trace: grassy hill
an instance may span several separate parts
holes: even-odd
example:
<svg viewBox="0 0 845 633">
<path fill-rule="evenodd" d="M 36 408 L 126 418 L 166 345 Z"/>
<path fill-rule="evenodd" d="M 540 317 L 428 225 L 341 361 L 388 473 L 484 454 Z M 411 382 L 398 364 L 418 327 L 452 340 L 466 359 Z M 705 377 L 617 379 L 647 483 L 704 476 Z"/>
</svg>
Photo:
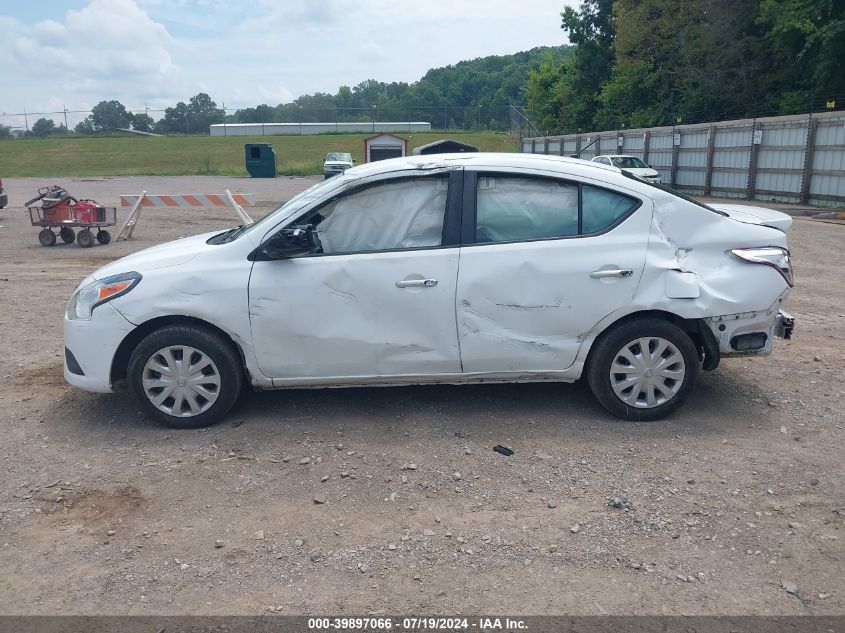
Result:
<svg viewBox="0 0 845 633">
<path fill-rule="evenodd" d="M 0 177 L 99 176 L 144 175 L 246 175 L 244 164 L 244 143 L 270 142 L 277 153 L 279 174 L 302 175 L 322 174 L 322 161 L 329 151 L 350 151 L 359 163 L 363 161 L 363 141 L 369 134 L 329 134 L 307 136 L 224 137 L 192 136 L 173 137 L 57 138 L 38 140 L 13 140 L 0 142 Z M 517 142 L 510 135 L 491 133 L 450 133 L 446 135 L 476 146 L 483 151 L 516 152 Z M 409 140 L 409 149 L 443 138 L 443 133 L 401 135 Z"/>
</svg>

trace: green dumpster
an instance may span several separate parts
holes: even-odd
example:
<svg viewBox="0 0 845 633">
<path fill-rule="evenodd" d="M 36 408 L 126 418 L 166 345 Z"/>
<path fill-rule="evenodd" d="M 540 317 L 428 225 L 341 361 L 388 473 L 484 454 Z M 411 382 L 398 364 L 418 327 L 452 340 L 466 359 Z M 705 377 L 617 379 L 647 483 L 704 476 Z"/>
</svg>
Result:
<svg viewBox="0 0 845 633">
<path fill-rule="evenodd" d="M 272 178 L 276 177 L 277 169 L 276 155 L 271 144 L 265 143 L 256 143 L 252 144 L 245 144 L 245 159 L 246 169 L 250 176 L 256 178 Z"/>
</svg>

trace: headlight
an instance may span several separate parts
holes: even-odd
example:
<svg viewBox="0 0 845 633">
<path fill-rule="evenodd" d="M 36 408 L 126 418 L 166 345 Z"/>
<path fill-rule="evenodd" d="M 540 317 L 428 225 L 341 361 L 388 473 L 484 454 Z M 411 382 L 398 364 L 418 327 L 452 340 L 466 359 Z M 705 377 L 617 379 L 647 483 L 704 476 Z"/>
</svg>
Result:
<svg viewBox="0 0 845 633">
<path fill-rule="evenodd" d="M 793 279 L 793 272 L 791 264 L 789 250 L 778 247 L 762 247 L 760 248 L 750 248 L 734 249 L 729 251 L 735 256 L 747 262 L 768 265 L 777 269 L 782 275 L 790 287 L 794 286 Z"/>
<path fill-rule="evenodd" d="M 71 297 L 67 305 L 66 315 L 69 320 L 90 320 L 94 309 L 100 305 L 127 293 L 139 283 L 142 277 L 138 272 L 129 272 L 94 281 L 77 289 Z"/>
</svg>

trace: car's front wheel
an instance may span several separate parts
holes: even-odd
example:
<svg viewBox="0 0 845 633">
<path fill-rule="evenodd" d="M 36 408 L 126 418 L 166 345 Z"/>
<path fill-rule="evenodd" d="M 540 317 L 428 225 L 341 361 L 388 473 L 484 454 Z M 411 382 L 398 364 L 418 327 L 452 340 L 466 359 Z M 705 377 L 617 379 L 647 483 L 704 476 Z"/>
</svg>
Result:
<svg viewBox="0 0 845 633">
<path fill-rule="evenodd" d="M 193 326 L 174 325 L 165 327 L 146 336 L 136 348 L 130 358 L 127 375 L 130 390 L 146 412 L 154 419 L 165 425 L 176 428 L 199 428 L 219 422 L 232 407 L 240 394 L 243 382 L 242 364 L 238 353 L 231 341 L 213 331 Z"/>
<path fill-rule="evenodd" d="M 668 321 L 652 318 L 641 318 L 622 323 L 602 335 L 597 341 L 591 353 L 587 369 L 587 380 L 598 401 L 611 413 L 621 418 L 638 421 L 657 420 L 680 408 L 694 386 L 700 373 L 698 353 L 692 340 L 683 330 Z"/>
</svg>

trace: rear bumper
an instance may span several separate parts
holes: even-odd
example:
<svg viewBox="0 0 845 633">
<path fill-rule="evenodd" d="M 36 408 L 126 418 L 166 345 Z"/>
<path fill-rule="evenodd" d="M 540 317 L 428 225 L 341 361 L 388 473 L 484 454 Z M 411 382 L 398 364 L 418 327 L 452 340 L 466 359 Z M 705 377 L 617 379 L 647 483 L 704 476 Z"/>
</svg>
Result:
<svg viewBox="0 0 845 633">
<path fill-rule="evenodd" d="M 792 338 L 795 322 L 794 317 L 782 310 L 779 310 L 775 320 L 774 331 L 774 335 L 779 338 L 783 338 L 784 340 L 788 340 Z"/>
<path fill-rule="evenodd" d="M 717 340 L 720 357 L 751 356 L 763 356 L 771 354 L 775 338 L 790 339 L 794 328 L 794 317 L 779 309 L 780 299 L 768 309 L 725 315 L 703 319 Z"/>
</svg>

